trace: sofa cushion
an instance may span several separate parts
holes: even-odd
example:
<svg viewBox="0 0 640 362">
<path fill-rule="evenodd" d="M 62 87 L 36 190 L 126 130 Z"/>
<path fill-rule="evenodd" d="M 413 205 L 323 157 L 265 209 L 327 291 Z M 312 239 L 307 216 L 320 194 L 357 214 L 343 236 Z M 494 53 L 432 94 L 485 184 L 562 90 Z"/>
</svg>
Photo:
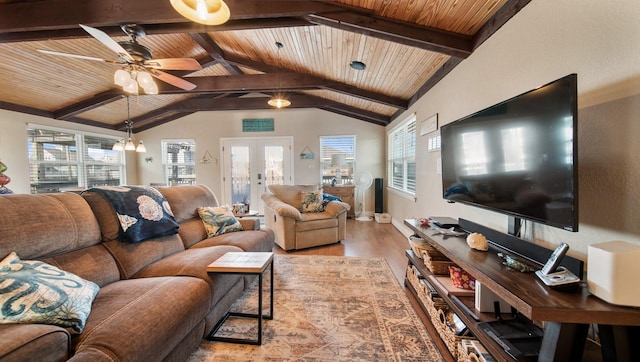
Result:
<svg viewBox="0 0 640 362">
<path fill-rule="evenodd" d="M 213 192 L 206 185 L 183 185 L 171 187 L 161 187 L 157 189 L 165 196 L 171 207 L 177 222 L 182 224 L 182 222 L 190 219 L 199 218 L 197 211 L 197 207 L 214 207 L 219 206 L 218 200 Z"/>
<path fill-rule="evenodd" d="M 208 313 L 210 304 L 210 291 L 207 283 L 198 278 L 184 277 L 159 277 L 125 280 L 116 282 L 102 288 L 95 301 L 92 312 L 87 320 L 84 333 L 72 337 L 72 347 L 76 352 L 76 356 L 88 356 L 93 360 L 163 361 L 193 329 L 198 328 L 200 333 L 204 334 L 202 321 Z"/>
<path fill-rule="evenodd" d="M 319 190 L 317 185 L 269 185 L 268 187 L 270 192 L 274 194 L 277 198 L 286 203 L 292 206 L 297 209 L 300 209 L 301 205 L 301 192 L 311 192 Z"/>
<path fill-rule="evenodd" d="M 71 338 L 68 332 L 64 329 L 60 327 L 50 325 L 32 324 L 7 324 L 0 326 L 0 361 L 26 361 L 33 360 L 36 355 L 39 361 L 48 362 L 66 361 L 70 356 L 69 346 Z"/>
<path fill-rule="evenodd" d="M 99 244 L 101 239 L 99 225 L 87 202 L 80 196 L 74 193 L 58 193 L 54 194 L 29 195 L 23 194 L 4 195 L 0 196 L 0 258 L 4 257 L 14 251 L 24 259 L 39 259 Z"/>
<path fill-rule="evenodd" d="M 120 236 L 123 241 L 135 243 L 155 237 L 176 234 L 178 230 L 178 224 L 175 220 L 169 204 L 161 193 L 153 187 L 147 186 L 106 186 L 93 188 L 88 191 L 100 194 L 110 202 L 116 212 L 120 227 Z"/>
<path fill-rule="evenodd" d="M 323 199 L 321 190 L 310 192 L 300 192 L 301 198 L 301 204 L 300 208 L 301 212 L 305 213 L 314 212 L 322 212 L 324 209 Z"/>
<path fill-rule="evenodd" d="M 197 210 L 199 215 L 203 222 L 208 237 L 212 237 L 236 231 L 242 231 L 243 229 L 241 224 L 227 207 L 222 206 L 220 207 L 198 207 Z"/>
<path fill-rule="evenodd" d="M 214 237 L 205 239 L 193 245 L 192 248 L 200 248 L 223 245 L 228 245 L 238 247 L 247 252 L 268 252 L 273 250 L 275 236 L 273 230 L 266 228 L 265 229 L 253 230 L 245 230 L 239 233 L 229 233 Z"/>
<path fill-rule="evenodd" d="M 236 247 L 230 246 L 218 246 L 216 247 L 190 249 L 174 254 L 147 266 L 134 275 L 134 278 L 146 278 L 164 276 L 184 276 L 195 277 L 201 279 L 209 284 L 211 293 L 210 299 L 212 308 L 226 294 L 231 287 L 241 281 L 241 276 L 232 274 L 207 274 L 206 267 L 211 263 L 223 255 L 228 252 L 237 252 L 242 250 Z"/>
<path fill-rule="evenodd" d="M 99 290 L 99 285 L 40 261 L 21 260 L 16 253 L 12 252 L 0 262 L 0 305 L 1 323 L 20 323 L 25 324 L 32 323 L 56 325 L 65 328 L 71 333 L 81 333 L 84 328 L 85 322 L 91 310 L 92 303 Z"/>
</svg>

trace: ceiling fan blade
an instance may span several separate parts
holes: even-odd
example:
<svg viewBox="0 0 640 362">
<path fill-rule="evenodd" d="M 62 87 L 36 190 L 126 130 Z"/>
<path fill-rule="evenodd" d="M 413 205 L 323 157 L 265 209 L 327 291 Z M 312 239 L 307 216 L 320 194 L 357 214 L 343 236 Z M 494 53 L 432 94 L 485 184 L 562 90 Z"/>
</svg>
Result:
<svg viewBox="0 0 640 362">
<path fill-rule="evenodd" d="M 194 59 L 190 58 L 167 58 L 163 59 L 154 59 L 147 61 L 143 64 L 148 67 L 159 69 L 176 70 L 201 70 L 202 68 L 199 62 Z"/>
<path fill-rule="evenodd" d="M 128 62 L 133 62 L 135 61 L 133 57 L 118 43 L 101 30 L 80 24 L 79 24 L 83 29 L 106 46 L 116 53 L 118 57 L 124 59 Z"/>
<path fill-rule="evenodd" d="M 37 51 L 47 54 L 59 56 L 63 56 L 72 58 L 76 58 L 80 59 L 98 61 L 112 63 L 120 63 L 118 62 L 113 60 L 109 60 L 101 58 L 87 56 L 61 52 L 45 50 L 41 49 L 37 49 Z"/>
<path fill-rule="evenodd" d="M 179 88 L 186 90 L 193 90 L 196 86 L 196 85 L 181 78 L 167 73 L 156 69 L 147 69 L 153 76 L 167 83 Z"/>
</svg>

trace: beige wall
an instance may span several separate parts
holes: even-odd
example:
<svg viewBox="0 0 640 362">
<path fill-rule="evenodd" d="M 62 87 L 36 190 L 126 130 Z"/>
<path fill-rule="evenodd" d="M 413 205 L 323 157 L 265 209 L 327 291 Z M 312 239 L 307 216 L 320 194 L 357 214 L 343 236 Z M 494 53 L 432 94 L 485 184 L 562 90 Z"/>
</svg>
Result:
<svg viewBox="0 0 640 362">
<path fill-rule="evenodd" d="M 640 207 L 640 146 L 637 139 L 640 134 L 640 54 L 640 2 L 634 0 L 616 1 L 614 6 L 598 0 L 543 0 L 530 3 L 441 82 L 417 102 L 408 112 L 416 112 L 418 122 L 438 112 L 440 126 L 571 73 L 578 73 L 579 113 L 579 141 L 580 232 L 574 233 L 529 223 L 525 237 L 550 247 L 568 241 L 573 255 L 584 258 L 589 244 L 614 240 L 640 243 L 640 218 L 636 215 Z M 435 169 L 440 152 L 426 152 L 427 136 L 418 137 L 417 202 L 389 193 L 389 211 L 398 227 L 408 232 L 401 224 L 403 218 L 429 215 L 462 217 L 502 231 L 507 228 L 507 216 L 459 204 L 446 204 L 441 197 L 441 180 Z"/>
<path fill-rule="evenodd" d="M 379 126 L 321 110 L 307 109 L 287 109 L 283 110 L 199 112 L 154 128 L 136 135 L 144 140 L 147 150 L 145 157 L 153 157 L 153 163 L 140 162 L 138 178 L 141 184 L 160 182 L 164 179 L 161 164 L 161 140 L 171 138 L 194 138 L 196 142 L 196 155 L 199 160 L 207 150 L 215 157 L 217 162 L 196 165 L 197 182 L 212 188 L 216 195 L 222 196 L 221 185 L 220 138 L 293 136 L 294 184 L 312 184 L 320 182 L 319 157 L 319 137 L 335 135 L 356 135 L 356 172 L 367 169 L 375 177 L 384 177 L 384 157 L 385 127 Z M 274 132 L 242 132 L 242 118 L 274 118 Z M 316 156 L 313 160 L 300 160 L 299 155 L 307 145 Z M 373 191 L 369 188 L 366 203 L 369 213 L 373 210 Z"/>
</svg>

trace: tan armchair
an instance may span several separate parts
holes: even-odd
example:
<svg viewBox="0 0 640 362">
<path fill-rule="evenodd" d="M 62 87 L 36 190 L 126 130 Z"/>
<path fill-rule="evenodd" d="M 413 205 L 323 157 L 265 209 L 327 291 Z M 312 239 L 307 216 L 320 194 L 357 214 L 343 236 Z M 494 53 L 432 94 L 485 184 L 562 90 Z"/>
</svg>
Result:
<svg viewBox="0 0 640 362">
<path fill-rule="evenodd" d="M 269 185 L 270 194 L 263 194 L 265 222 L 266 226 L 275 232 L 275 242 L 284 250 L 302 249 L 321 245 L 325 245 L 339 242 L 345 238 L 347 211 L 351 208 L 348 204 L 338 201 L 332 201 L 327 204 L 322 211 L 309 211 L 309 205 L 306 205 L 307 212 L 302 212 L 303 206 L 303 197 L 319 189 L 316 185 Z"/>
</svg>

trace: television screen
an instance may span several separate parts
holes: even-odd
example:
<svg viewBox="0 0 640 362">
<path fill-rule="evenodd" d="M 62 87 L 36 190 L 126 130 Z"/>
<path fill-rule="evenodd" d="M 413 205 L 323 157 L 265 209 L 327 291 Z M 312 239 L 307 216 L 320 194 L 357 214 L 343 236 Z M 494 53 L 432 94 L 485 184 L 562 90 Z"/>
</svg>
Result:
<svg viewBox="0 0 640 362">
<path fill-rule="evenodd" d="M 571 74 L 560 79 L 441 127 L 441 146 L 443 195 L 446 200 L 472 205 L 576 232 L 578 228 L 577 139 L 577 74 Z"/>
</svg>

